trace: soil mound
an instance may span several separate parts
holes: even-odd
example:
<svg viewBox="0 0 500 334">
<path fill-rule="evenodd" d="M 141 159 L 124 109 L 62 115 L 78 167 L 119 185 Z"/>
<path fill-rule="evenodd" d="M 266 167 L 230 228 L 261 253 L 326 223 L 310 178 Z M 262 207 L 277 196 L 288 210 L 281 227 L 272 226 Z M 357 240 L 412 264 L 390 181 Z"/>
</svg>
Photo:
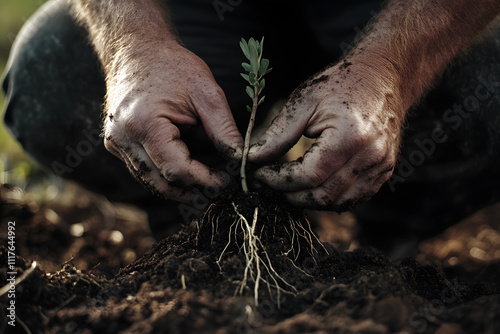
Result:
<svg viewBox="0 0 500 334">
<path fill-rule="evenodd" d="M 203 218 L 184 227 L 181 232 L 158 243 L 138 260 L 125 267 L 112 279 L 99 275 L 97 271 L 83 272 L 67 262 L 59 271 L 49 274 L 37 268 L 16 286 L 16 306 L 18 325 L 14 328 L 2 323 L 0 329 L 13 329 L 13 333 L 26 333 L 24 326 L 34 333 L 392 333 L 397 332 L 424 333 L 493 333 L 499 329 L 500 299 L 496 284 L 468 283 L 446 277 L 441 269 L 428 265 L 422 265 L 413 259 L 391 261 L 375 249 L 360 249 L 350 252 L 339 252 L 330 245 L 323 245 L 310 235 L 307 222 L 300 213 L 281 205 L 275 195 L 263 194 L 242 197 L 227 195 L 214 203 Z M 273 266 L 269 272 L 263 264 L 257 305 L 255 298 L 255 282 L 248 273 L 247 283 L 241 285 L 248 265 L 242 217 L 255 229 L 263 246 L 256 254 Z M 5 282 L 7 278 L 8 251 L 4 246 L 0 251 L 0 279 Z M 31 267 L 31 262 L 16 256 L 16 270 L 18 277 Z M 5 294 L 0 300 L 4 311 L 7 300 Z M 257 221 L 252 223 L 258 206 Z M 294 235 L 292 226 L 301 233 Z M 276 273 L 274 282 L 269 274 Z"/>
</svg>

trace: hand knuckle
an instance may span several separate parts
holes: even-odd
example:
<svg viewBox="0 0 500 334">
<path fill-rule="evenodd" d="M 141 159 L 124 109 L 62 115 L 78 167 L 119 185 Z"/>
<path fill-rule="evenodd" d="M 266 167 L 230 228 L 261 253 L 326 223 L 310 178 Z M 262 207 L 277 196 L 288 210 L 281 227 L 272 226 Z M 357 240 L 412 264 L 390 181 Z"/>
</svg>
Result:
<svg viewBox="0 0 500 334">
<path fill-rule="evenodd" d="M 111 132 L 106 132 L 103 143 L 104 143 L 104 147 L 110 152 L 114 154 L 116 154 L 119 150 L 120 149 L 116 139 L 116 136 Z"/>
<path fill-rule="evenodd" d="M 176 163 L 168 162 L 167 162 L 160 165 L 160 172 L 163 177 L 169 182 L 183 183 L 185 179 L 187 179 L 189 175 L 189 173 L 185 167 L 180 165 Z"/>
<path fill-rule="evenodd" d="M 137 135 L 142 132 L 144 128 L 144 124 L 140 118 L 141 117 L 133 116 L 128 116 L 130 117 L 126 117 L 121 120 L 121 124 L 126 132 L 131 134 L 133 135 Z"/>
<path fill-rule="evenodd" d="M 163 163 L 160 167 L 160 173 L 165 177 L 167 181 L 175 181 L 180 173 L 180 169 L 175 165 L 171 163 Z"/>
<path fill-rule="evenodd" d="M 104 139 L 104 145 L 107 151 L 111 152 L 115 151 L 116 148 L 114 143 L 113 142 L 110 138 L 111 137 L 108 137 Z"/>
</svg>

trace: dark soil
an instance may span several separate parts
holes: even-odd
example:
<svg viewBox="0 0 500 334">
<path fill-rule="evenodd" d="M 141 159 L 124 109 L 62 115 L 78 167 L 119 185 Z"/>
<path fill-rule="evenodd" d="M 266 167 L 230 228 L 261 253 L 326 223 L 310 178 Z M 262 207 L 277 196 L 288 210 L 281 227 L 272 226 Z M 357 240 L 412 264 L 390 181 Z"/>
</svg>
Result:
<svg viewBox="0 0 500 334">
<path fill-rule="evenodd" d="M 419 257 L 392 261 L 374 248 L 353 249 L 356 241 L 345 218 L 329 221 L 330 231 L 323 215 L 317 228 L 323 240 L 330 240 L 337 247 L 312 240 L 313 248 L 306 244 L 306 238 L 291 237 L 291 219 L 304 228 L 301 234 L 307 236 L 307 222 L 301 213 L 280 203 L 275 195 L 265 193 L 248 197 L 228 194 L 213 203 L 204 217 L 151 247 L 152 239 L 146 227 L 145 218 L 139 211 L 115 204 L 109 212 L 101 206 L 103 200 L 88 194 L 77 194 L 73 198 L 87 201 L 62 205 L 54 203 L 34 204 L 18 194 L 16 189 L 3 186 L 1 190 L 0 245 L 7 246 L 7 222 L 16 220 L 16 271 L 19 278 L 35 259 L 40 265 L 16 287 L 16 328 L 4 323 L 11 320 L 1 315 L 0 332 L 17 333 L 71 333 L 440 333 L 500 333 L 500 287 L 498 281 L 500 266 L 499 207 L 483 211 L 433 239 L 421 242 Z M 239 293 L 245 267 L 241 235 L 234 235 L 234 223 L 238 218 L 232 203 L 250 222 L 255 207 L 260 207 L 256 229 L 268 251 L 273 268 L 284 279 L 279 297 L 276 289 L 261 282 L 259 305 L 254 304 L 253 281 Z M 8 256 L 6 247 L 0 248 L 0 278 L 6 283 Z M 0 298 L 1 312 L 6 312 L 9 299 L 4 294 Z M 235 236 L 227 248 L 229 234 Z M 295 291 L 287 286 L 284 281 L 294 286 Z"/>
</svg>

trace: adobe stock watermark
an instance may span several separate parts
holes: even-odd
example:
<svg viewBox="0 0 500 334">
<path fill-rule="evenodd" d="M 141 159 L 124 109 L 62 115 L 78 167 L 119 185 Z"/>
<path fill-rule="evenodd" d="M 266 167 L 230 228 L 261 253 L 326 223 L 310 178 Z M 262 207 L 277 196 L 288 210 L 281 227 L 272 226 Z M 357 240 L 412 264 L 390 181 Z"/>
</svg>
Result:
<svg viewBox="0 0 500 334">
<path fill-rule="evenodd" d="M 438 146 L 444 143 L 448 140 L 448 136 L 443 128 L 435 128 L 428 138 L 421 139 L 417 139 L 413 142 L 417 148 L 413 150 L 405 156 L 399 157 L 397 166 L 392 176 L 387 182 L 391 192 L 395 192 L 397 183 L 404 183 L 409 177 L 413 175 L 417 168 L 423 165 L 435 152 Z M 479 84 L 474 88 L 474 93 L 464 98 L 461 104 L 456 104 L 451 108 L 445 110 L 442 116 L 442 122 L 453 131 L 459 129 L 466 120 L 471 117 L 472 113 L 480 110 L 480 101 L 485 101 L 491 98 L 494 93 L 499 93 L 500 82 L 497 77 L 490 73 L 487 77 L 481 76 L 478 77 Z M 491 73 L 493 70 L 499 64 L 493 64 Z"/>
<path fill-rule="evenodd" d="M 66 145 L 65 149 L 66 153 L 64 162 L 54 161 L 51 164 L 52 171 L 58 176 L 62 176 L 67 173 L 72 173 L 74 169 L 78 167 L 83 161 L 83 158 L 87 157 L 93 153 L 96 147 L 103 143 L 103 139 L 101 135 L 101 131 L 96 129 L 91 130 L 83 130 L 82 134 L 85 138 L 80 141 L 73 147 Z"/>
<path fill-rule="evenodd" d="M 228 12 L 234 12 L 232 11 L 244 1 L 242 0 L 213 0 L 212 4 L 218 16 L 220 21 L 222 22 L 226 19 L 224 15 Z"/>
<path fill-rule="evenodd" d="M 10 326 L 15 327 L 16 325 L 16 284 L 15 284 L 17 275 L 16 268 L 16 221 L 9 222 L 8 223 L 8 237 L 7 248 L 8 252 L 7 257 L 7 291 L 8 305 L 6 311 L 8 322 L 6 323 Z"/>
</svg>

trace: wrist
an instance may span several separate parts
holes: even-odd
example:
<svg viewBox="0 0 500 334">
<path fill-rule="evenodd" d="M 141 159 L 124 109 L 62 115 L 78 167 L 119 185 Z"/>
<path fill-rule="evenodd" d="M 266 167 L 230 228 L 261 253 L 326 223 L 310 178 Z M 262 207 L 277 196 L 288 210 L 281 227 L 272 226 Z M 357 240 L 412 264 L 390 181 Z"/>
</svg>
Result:
<svg viewBox="0 0 500 334">
<path fill-rule="evenodd" d="M 185 49 L 179 42 L 176 36 L 166 33 L 160 36 L 154 36 L 158 34 L 149 34 L 146 38 L 130 35 L 116 46 L 115 51 L 108 64 L 104 64 L 105 72 L 108 77 L 113 77 L 119 75 L 124 75 L 128 77 L 134 76 L 144 76 L 148 75 L 152 67 L 166 59 L 173 59 L 175 54 Z"/>
<path fill-rule="evenodd" d="M 340 81 L 341 85 L 341 91 L 345 91 L 349 96 L 365 101 L 369 104 L 378 104 L 383 103 L 384 108 L 401 115 L 401 118 L 404 118 L 405 111 L 410 107 L 413 102 L 408 96 L 404 97 L 401 91 L 401 85 L 402 79 L 399 73 L 385 60 L 378 55 L 366 52 L 355 56 L 349 56 L 330 69 L 331 73 L 335 73 L 334 80 Z"/>
</svg>

